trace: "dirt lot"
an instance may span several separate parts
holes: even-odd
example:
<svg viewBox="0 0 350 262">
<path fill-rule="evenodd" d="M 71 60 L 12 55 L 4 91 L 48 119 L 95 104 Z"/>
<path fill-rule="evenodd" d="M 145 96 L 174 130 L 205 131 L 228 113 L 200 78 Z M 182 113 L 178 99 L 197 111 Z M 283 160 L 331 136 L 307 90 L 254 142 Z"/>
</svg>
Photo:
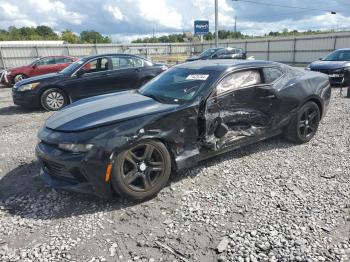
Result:
<svg viewBox="0 0 350 262">
<path fill-rule="evenodd" d="M 140 204 L 134 204 L 118 199 L 112 202 L 105 202 L 90 196 L 52 190 L 44 185 L 38 176 L 39 167 L 34 154 L 37 130 L 52 113 L 22 109 L 12 104 L 10 89 L 0 87 L 0 261 L 228 261 L 252 262 L 257 261 L 350 261 L 350 100 L 340 96 L 338 88 L 334 90 L 330 109 L 315 138 L 308 144 L 294 145 L 281 138 L 276 138 L 223 155 L 183 173 L 174 175 L 169 186 L 153 200 Z"/>
</svg>

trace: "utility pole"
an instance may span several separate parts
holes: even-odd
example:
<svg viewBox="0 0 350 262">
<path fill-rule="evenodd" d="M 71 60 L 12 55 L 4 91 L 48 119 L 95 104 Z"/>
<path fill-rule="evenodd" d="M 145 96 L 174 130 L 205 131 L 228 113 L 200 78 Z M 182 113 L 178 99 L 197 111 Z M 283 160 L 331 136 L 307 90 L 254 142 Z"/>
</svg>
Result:
<svg viewBox="0 0 350 262">
<path fill-rule="evenodd" d="M 237 16 L 235 16 L 234 29 L 234 37 L 237 38 Z"/>
<path fill-rule="evenodd" d="M 218 0 L 215 0 L 215 47 L 218 47 Z"/>
</svg>

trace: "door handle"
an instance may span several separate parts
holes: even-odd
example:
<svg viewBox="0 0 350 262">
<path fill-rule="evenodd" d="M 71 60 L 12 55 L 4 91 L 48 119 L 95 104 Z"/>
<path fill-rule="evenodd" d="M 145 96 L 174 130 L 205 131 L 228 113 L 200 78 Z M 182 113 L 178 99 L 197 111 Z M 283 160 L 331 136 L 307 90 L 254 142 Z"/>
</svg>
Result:
<svg viewBox="0 0 350 262">
<path fill-rule="evenodd" d="M 276 99 L 277 97 L 277 96 L 273 94 L 274 95 L 264 96 L 258 97 L 261 99 Z"/>
</svg>

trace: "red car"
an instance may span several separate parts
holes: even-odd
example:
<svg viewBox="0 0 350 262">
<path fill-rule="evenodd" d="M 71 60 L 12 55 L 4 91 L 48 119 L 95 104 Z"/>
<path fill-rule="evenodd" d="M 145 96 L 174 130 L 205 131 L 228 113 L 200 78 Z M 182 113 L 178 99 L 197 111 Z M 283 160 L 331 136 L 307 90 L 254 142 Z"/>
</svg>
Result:
<svg viewBox="0 0 350 262">
<path fill-rule="evenodd" d="M 47 57 L 42 57 L 35 60 L 30 64 L 26 66 L 18 67 L 7 70 L 6 74 L 4 76 L 1 80 L 2 83 L 6 85 L 10 85 L 14 84 L 23 79 L 31 77 L 45 74 L 58 72 L 62 70 L 75 61 L 79 59 L 78 58 L 67 56 L 49 56 Z"/>
</svg>

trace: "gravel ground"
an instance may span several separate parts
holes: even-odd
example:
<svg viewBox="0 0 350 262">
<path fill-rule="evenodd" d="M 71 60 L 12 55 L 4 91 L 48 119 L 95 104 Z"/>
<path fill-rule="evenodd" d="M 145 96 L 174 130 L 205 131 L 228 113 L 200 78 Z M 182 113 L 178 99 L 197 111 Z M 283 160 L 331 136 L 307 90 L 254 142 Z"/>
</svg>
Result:
<svg viewBox="0 0 350 262">
<path fill-rule="evenodd" d="M 174 175 L 169 186 L 162 191 L 155 199 L 141 204 L 134 204 L 120 199 L 110 202 L 105 202 L 90 196 L 52 190 L 44 185 L 38 176 L 39 167 L 34 154 L 34 147 L 37 141 L 36 131 L 52 113 L 22 109 L 12 104 L 10 89 L 0 87 L 0 261 L 240 261 L 244 262 L 265 261 L 350 261 L 350 100 L 340 96 L 338 89 L 334 90 L 330 109 L 315 138 L 309 144 L 295 145 L 280 138 L 275 138 L 222 155 L 185 172 Z"/>
</svg>

